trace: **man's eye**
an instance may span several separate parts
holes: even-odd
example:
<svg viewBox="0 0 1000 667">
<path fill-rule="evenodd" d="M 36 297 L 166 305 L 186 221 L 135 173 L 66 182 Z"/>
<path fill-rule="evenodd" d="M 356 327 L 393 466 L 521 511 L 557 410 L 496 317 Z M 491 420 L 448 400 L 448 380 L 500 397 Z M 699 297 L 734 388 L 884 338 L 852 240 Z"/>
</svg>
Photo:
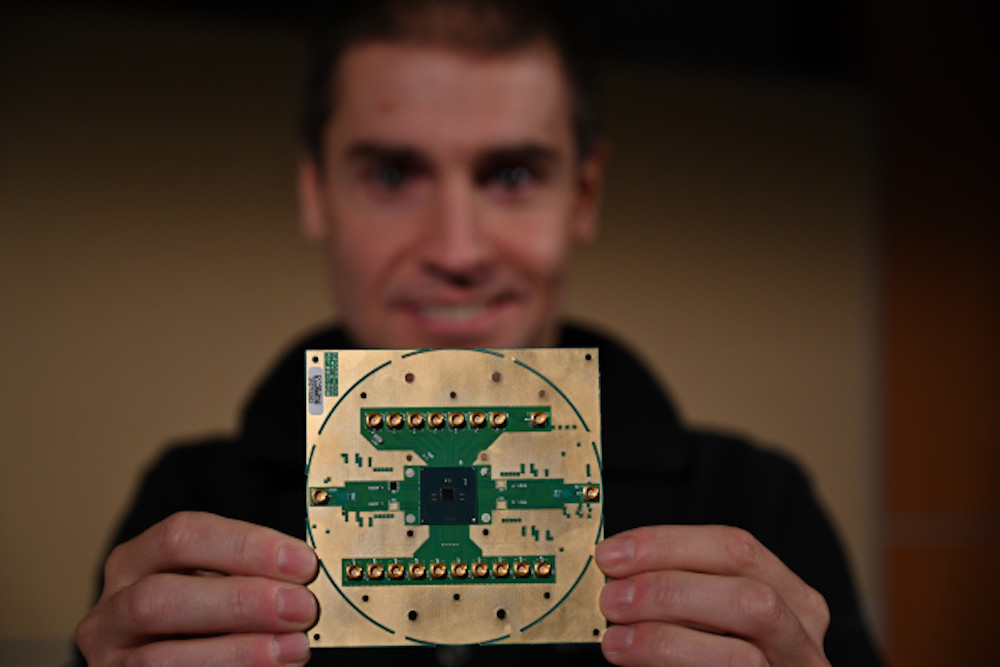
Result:
<svg viewBox="0 0 1000 667">
<path fill-rule="evenodd" d="M 518 166 L 519 167 L 507 168 L 501 170 L 500 179 L 503 184 L 508 187 L 516 187 L 521 186 L 529 182 L 532 176 L 530 172 L 526 167 Z"/>
<path fill-rule="evenodd" d="M 406 175 L 400 167 L 393 165 L 386 165 L 374 169 L 372 176 L 374 181 L 381 186 L 388 188 L 396 188 L 402 185 L 406 179 Z"/>
<path fill-rule="evenodd" d="M 528 185 L 533 179 L 533 174 L 527 167 L 521 166 L 516 166 L 512 167 L 505 167 L 496 172 L 491 180 L 496 184 L 506 189 L 514 190 Z"/>
</svg>

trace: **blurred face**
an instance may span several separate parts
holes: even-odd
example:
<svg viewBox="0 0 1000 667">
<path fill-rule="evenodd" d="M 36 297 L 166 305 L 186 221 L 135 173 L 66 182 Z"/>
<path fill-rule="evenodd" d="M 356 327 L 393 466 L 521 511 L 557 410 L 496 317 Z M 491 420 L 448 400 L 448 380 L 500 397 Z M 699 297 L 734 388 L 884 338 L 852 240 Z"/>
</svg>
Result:
<svg viewBox="0 0 1000 667">
<path fill-rule="evenodd" d="M 322 166 L 306 160 L 300 165 L 299 186 L 305 235 L 325 246 L 333 294 L 345 324 L 358 344 L 368 347 L 510 347 L 555 345 L 567 263 L 572 247 L 593 237 L 601 170 L 599 157 L 578 161 L 571 124 L 570 97 L 557 55 L 545 43 L 504 55 L 477 56 L 433 46 L 377 42 L 353 47 L 344 56 L 336 83 L 335 110 L 326 127 Z"/>
</svg>

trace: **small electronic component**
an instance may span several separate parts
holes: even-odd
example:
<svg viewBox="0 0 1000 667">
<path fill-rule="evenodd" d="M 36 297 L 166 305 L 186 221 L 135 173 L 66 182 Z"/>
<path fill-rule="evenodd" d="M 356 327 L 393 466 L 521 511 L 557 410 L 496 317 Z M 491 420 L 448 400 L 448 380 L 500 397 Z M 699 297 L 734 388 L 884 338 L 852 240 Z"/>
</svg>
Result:
<svg viewBox="0 0 1000 667">
<path fill-rule="evenodd" d="M 604 577 L 593 562 L 593 549 L 603 535 L 598 353 L 590 349 L 452 350 L 310 350 L 306 352 L 306 482 L 307 538 L 321 560 L 321 572 L 311 587 L 321 606 L 319 621 L 309 634 L 313 647 L 460 644 L 570 643 L 599 641 L 606 626 L 597 602 Z"/>
</svg>

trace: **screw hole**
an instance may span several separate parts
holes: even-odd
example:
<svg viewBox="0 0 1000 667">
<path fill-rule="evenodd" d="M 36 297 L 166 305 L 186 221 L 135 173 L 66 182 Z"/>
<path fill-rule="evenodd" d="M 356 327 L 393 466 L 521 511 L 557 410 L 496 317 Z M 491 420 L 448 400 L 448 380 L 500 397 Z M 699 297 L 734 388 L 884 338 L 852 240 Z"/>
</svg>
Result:
<svg viewBox="0 0 1000 667">
<path fill-rule="evenodd" d="M 497 617 L 497 618 L 502 620 L 506 618 L 506 613 L 505 609 L 498 609 L 496 613 Z"/>
<path fill-rule="evenodd" d="M 369 600 L 370 599 L 368 595 L 363 595 L 362 600 L 364 602 L 368 602 Z"/>
<path fill-rule="evenodd" d="M 408 617 L 410 621 L 414 621 L 418 618 L 418 613 L 414 610 L 410 610 L 408 613 Z"/>
<path fill-rule="evenodd" d="M 407 533 L 407 537 L 413 537 L 414 533 L 414 531 L 412 530 L 408 530 Z"/>
<path fill-rule="evenodd" d="M 453 597 L 454 600 L 456 601 L 460 600 L 460 594 L 456 593 L 455 593 Z"/>
<path fill-rule="evenodd" d="M 585 359 L 588 361 L 592 360 L 592 356 L 589 352 L 585 355 Z"/>
<path fill-rule="evenodd" d="M 313 364 L 314 363 L 318 363 L 319 359 L 318 356 L 314 356 L 312 359 Z"/>
<path fill-rule="evenodd" d="M 489 534 L 489 529 L 483 529 L 482 533 L 484 536 L 488 536 Z"/>
<path fill-rule="evenodd" d="M 449 395 L 450 395 L 450 398 L 454 399 L 457 397 L 457 393 L 455 391 L 451 391 Z"/>
<path fill-rule="evenodd" d="M 594 628 L 596 629 L 593 629 L 593 636 L 597 637 L 598 636 L 600 635 L 600 631 L 598 628 Z"/>
<path fill-rule="evenodd" d="M 365 399 L 367 398 L 367 393 L 365 392 L 361 392 L 360 397 L 360 398 Z"/>
<path fill-rule="evenodd" d="M 551 593 L 549 592 L 545 592 L 544 594 L 544 598 L 546 599 L 550 599 L 551 597 Z"/>
<path fill-rule="evenodd" d="M 404 378 L 407 383 L 412 383 L 414 380 L 414 374 L 411 372 L 409 372 L 405 374 Z"/>
<path fill-rule="evenodd" d="M 313 635 L 313 639 L 317 641 L 319 640 L 321 636 L 318 632 Z"/>
</svg>

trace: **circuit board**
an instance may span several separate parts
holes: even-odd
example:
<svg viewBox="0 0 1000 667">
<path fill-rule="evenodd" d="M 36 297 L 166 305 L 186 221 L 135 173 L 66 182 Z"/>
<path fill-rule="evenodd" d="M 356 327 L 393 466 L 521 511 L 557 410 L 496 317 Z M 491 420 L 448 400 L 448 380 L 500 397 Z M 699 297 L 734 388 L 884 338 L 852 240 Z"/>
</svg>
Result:
<svg viewBox="0 0 1000 667">
<path fill-rule="evenodd" d="M 320 560 L 320 574 L 310 586 L 320 605 L 319 620 L 308 634 L 313 647 L 599 642 L 607 625 L 597 603 L 605 578 L 593 561 L 594 546 L 603 537 L 603 501 L 598 349 L 576 348 L 472 350 L 306 350 L 306 533 Z"/>
</svg>

